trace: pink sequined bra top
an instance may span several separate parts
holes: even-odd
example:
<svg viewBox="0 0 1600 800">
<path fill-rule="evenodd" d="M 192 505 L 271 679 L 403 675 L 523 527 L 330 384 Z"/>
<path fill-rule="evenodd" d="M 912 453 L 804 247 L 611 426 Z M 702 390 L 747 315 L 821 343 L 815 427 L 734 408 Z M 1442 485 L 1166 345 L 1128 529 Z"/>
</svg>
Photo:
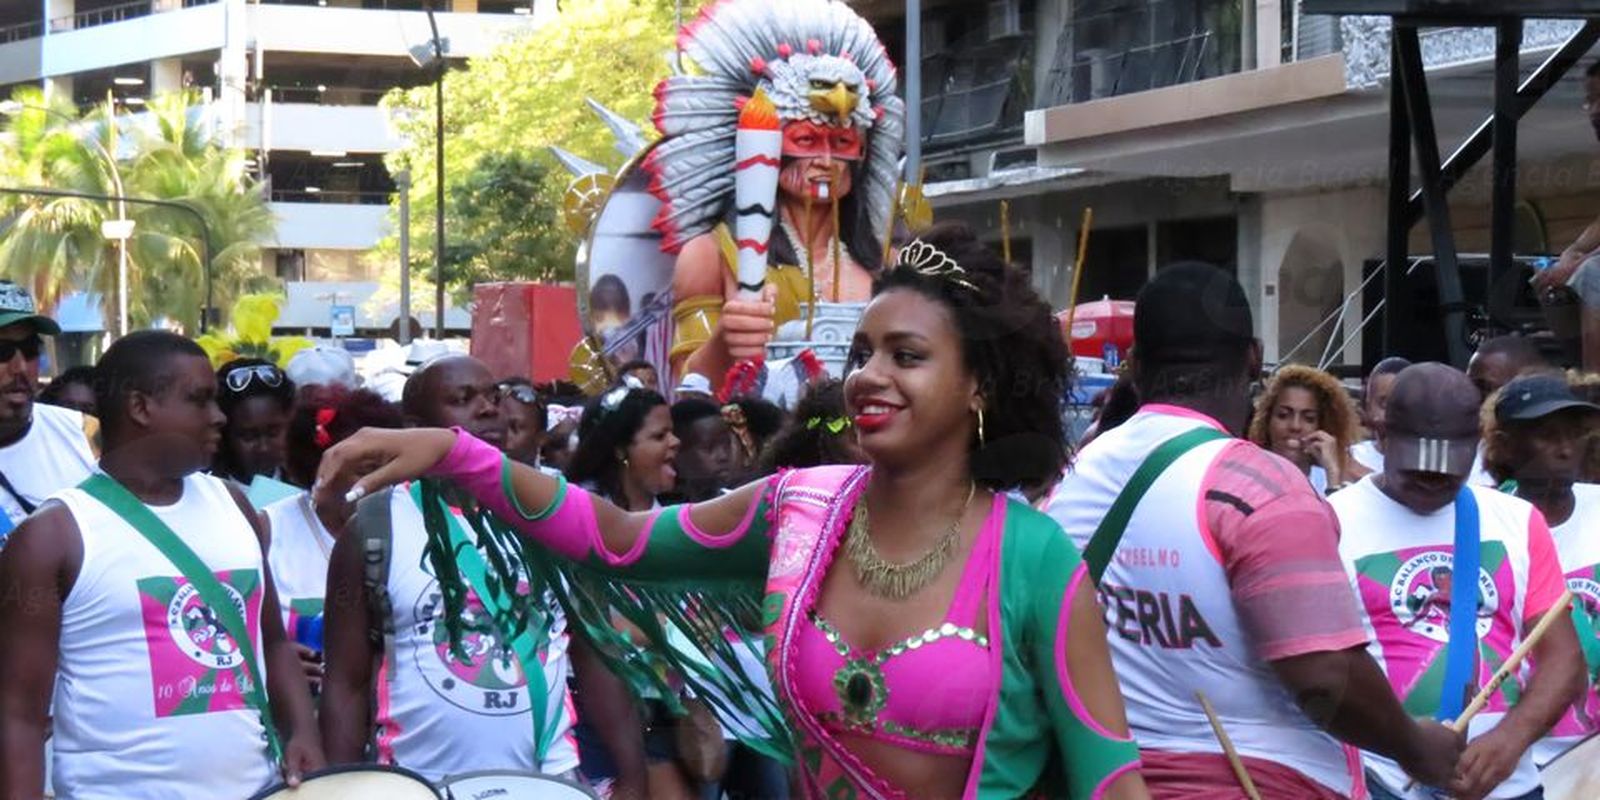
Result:
<svg viewBox="0 0 1600 800">
<path fill-rule="evenodd" d="M 877 650 L 857 650 L 814 607 L 807 613 L 812 624 L 798 630 L 796 687 L 803 707 L 830 731 L 855 733 L 916 751 L 955 756 L 973 756 L 986 712 L 996 690 L 996 665 L 991 659 L 988 637 L 974 629 L 991 582 L 1005 499 L 998 496 L 968 560 L 943 624 Z"/>
</svg>

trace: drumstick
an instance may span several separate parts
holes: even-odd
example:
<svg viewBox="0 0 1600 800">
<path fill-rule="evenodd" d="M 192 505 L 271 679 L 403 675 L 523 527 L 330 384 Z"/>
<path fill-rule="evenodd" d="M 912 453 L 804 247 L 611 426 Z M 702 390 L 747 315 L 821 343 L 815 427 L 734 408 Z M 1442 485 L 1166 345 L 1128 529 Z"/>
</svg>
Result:
<svg viewBox="0 0 1600 800">
<path fill-rule="evenodd" d="M 1568 589 L 1562 593 L 1557 602 L 1540 619 L 1529 633 L 1525 635 L 1522 642 L 1474 697 L 1460 716 L 1450 723 L 1449 728 L 1458 733 L 1465 733 L 1470 722 L 1486 705 L 1496 691 L 1513 673 L 1554 623 L 1567 615 L 1572 596 Z M 1404 788 L 1408 792 L 1417 782 L 1413 779 Z"/>
<path fill-rule="evenodd" d="M 1246 796 L 1251 800 L 1262 800 L 1250 776 L 1235 749 L 1220 720 L 1203 691 L 1196 690 L 1195 695 L 1200 704 L 1221 747 Z"/>
</svg>

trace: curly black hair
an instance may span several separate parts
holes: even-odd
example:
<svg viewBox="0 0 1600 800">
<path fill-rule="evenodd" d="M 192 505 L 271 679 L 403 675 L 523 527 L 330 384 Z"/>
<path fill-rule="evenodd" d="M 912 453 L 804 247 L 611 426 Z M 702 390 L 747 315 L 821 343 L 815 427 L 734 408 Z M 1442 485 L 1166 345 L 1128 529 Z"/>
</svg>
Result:
<svg viewBox="0 0 1600 800">
<path fill-rule="evenodd" d="M 799 399 L 789 420 L 763 450 L 757 474 L 771 474 L 783 469 L 854 463 L 860 456 L 850 450 L 845 442 L 856 435 L 846 411 L 842 380 L 830 379 L 814 384 Z M 837 432 L 829 427 L 830 423 L 841 428 Z"/>
<path fill-rule="evenodd" d="M 660 393 L 640 388 L 618 387 L 590 400 L 585 407 L 578 429 L 579 442 L 566 471 L 567 478 L 574 483 L 592 485 L 601 496 L 616 502 L 623 500 L 622 463 L 619 454 L 625 451 L 643 426 L 650 411 L 667 403 Z M 623 392 L 619 399 L 615 392 Z"/>
<path fill-rule="evenodd" d="M 323 453 L 329 448 L 366 427 L 396 429 L 404 427 L 404 417 L 397 404 L 391 403 L 373 391 L 362 389 L 353 390 L 337 385 L 308 385 L 300 391 L 299 401 L 288 425 L 286 436 L 285 472 L 290 482 L 309 488 L 316 475 Z"/>
<path fill-rule="evenodd" d="M 1064 338 L 1048 304 L 1038 296 L 1024 273 L 1010 266 L 980 242 L 971 228 L 961 223 L 941 223 L 921 233 L 920 241 L 939 250 L 965 270 L 964 284 L 943 276 L 931 276 L 902 265 L 887 270 L 874 282 L 874 296 L 896 289 L 913 290 L 949 308 L 962 343 L 964 365 L 975 375 L 985 405 L 983 446 L 975 434 L 970 447 L 972 479 L 988 489 L 1003 490 L 1057 478 L 1072 458 L 1061 407 L 1071 379 L 1072 365 Z"/>
</svg>

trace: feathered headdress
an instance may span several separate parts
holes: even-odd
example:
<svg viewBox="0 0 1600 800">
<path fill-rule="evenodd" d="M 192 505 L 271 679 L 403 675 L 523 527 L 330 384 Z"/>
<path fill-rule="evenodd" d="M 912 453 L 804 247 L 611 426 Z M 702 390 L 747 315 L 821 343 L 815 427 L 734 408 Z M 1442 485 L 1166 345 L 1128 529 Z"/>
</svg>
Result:
<svg viewBox="0 0 1600 800">
<path fill-rule="evenodd" d="M 651 225 L 663 236 L 663 250 L 676 253 L 688 240 L 708 232 L 730 214 L 735 196 L 735 145 L 741 107 L 760 88 L 774 102 L 781 120 L 856 127 L 867 139 L 863 179 L 858 187 L 879 240 L 885 236 L 898 176 L 898 161 L 903 146 L 904 102 L 896 96 L 896 72 L 869 22 L 838 0 L 723 0 L 707 8 L 680 33 L 679 45 L 699 71 L 667 78 L 656 87 L 657 106 L 652 119 L 663 136 L 644 164 L 652 177 L 650 189 L 664 204 Z"/>
</svg>

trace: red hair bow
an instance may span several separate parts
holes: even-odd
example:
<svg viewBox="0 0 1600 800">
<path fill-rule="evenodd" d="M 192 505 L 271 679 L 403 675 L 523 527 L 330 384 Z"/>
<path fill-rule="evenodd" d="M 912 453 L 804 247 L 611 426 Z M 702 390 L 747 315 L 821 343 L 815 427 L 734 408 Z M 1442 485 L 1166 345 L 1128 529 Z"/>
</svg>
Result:
<svg viewBox="0 0 1600 800">
<path fill-rule="evenodd" d="M 333 438 L 326 426 L 333 423 L 337 416 L 337 409 L 330 407 L 319 409 L 316 414 L 316 426 L 314 438 L 315 444 L 321 449 L 327 449 L 334 443 Z"/>
</svg>

